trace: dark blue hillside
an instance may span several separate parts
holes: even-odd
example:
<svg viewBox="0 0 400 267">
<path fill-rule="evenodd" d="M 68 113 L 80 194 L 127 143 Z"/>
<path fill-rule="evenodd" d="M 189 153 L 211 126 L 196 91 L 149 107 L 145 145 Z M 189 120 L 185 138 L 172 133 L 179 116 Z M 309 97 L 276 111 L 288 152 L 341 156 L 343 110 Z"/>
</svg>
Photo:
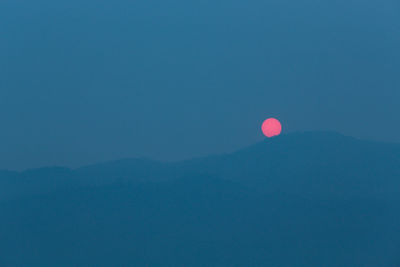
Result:
<svg viewBox="0 0 400 267">
<path fill-rule="evenodd" d="M 0 265 L 5 266 L 281 266 L 364 266 L 368 267 L 383 266 L 394 267 L 400 265 L 400 182 L 399 145 L 368 142 L 330 133 L 316 133 L 312 132 L 287 135 L 271 139 L 234 153 L 175 163 L 161 163 L 145 160 L 125 160 L 94 165 L 74 170 L 62 168 L 49 168 L 20 172 L 1 172 L 0 231 Z"/>
</svg>

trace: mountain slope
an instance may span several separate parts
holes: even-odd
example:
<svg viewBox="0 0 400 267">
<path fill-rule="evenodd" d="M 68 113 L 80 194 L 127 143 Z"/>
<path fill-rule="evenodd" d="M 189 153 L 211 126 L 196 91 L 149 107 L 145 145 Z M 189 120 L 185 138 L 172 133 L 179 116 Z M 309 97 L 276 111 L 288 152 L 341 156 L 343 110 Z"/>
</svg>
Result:
<svg viewBox="0 0 400 267">
<path fill-rule="evenodd" d="M 6 197 L 3 193 L 0 203 L 0 264 L 6 266 L 239 266 L 390 266 L 399 266 L 400 228 L 399 162 L 400 150 L 398 144 L 386 144 L 363 141 L 335 134 L 313 132 L 283 136 L 271 139 L 234 153 L 174 163 L 160 163 L 144 160 L 126 160 L 89 166 L 75 170 L 51 168 L 21 172 L 0 172 L 1 192 L 14 192 Z"/>
<path fill-rule="evenodd" d="M 189 162 L 194 170 L 203 170 L 223 178 L 233 180 L 253 187 L 263 191 L 276 192 L 298 193 L 303 195 L 308 193 L 325 195 L 334 194 L 342 196 L 348 195 L 371 194 L 400 194 L 400 146 L 396 144 L 389 144 L 364 141 L 328 132 L 307 132 L 305 133 L 288 135 L 266 140 L 260 143 L 232 154 L 213 158 L 202 159 Z"/>
</svg>

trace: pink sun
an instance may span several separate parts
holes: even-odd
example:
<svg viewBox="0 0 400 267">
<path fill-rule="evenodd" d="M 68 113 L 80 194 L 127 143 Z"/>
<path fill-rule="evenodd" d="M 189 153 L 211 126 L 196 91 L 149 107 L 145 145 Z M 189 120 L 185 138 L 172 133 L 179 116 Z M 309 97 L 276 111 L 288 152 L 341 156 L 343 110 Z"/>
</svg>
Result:
<svg viewBox="0 0 400 267">
<path fill-rule="evenodd" d="M 265 120 L 262 125 L 262 131 L 265 136 L 270 137 L 276 136 L 280 134 L 282 130 L 282 128 L 281 124 L 278 119 L 272 118 L 268 118 L 270 119 Z"/>
</svg>

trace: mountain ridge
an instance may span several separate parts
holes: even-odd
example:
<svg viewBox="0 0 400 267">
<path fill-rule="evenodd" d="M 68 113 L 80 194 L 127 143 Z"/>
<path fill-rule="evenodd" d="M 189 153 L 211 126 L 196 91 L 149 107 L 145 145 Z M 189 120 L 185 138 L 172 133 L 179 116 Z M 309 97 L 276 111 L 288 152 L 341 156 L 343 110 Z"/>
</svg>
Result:
<svg viewBox="0 0 400 267">
<path fill-rule="evenodd" d="M 37 168 L 31 168 L 18 171 L 16 170 L 0 169 L 0 173 L 10 173 L 19 174 L 32 172 L 46 170 L 60 170 L 79 171 L 97 167 L 101 167 L 113 165 L 130 165 L 130 163 L 158 164 L 163 165 L 171 165 L 189 162 L 206 160 L 210 158 L 219 158 L 245 152 L 252 149 L 263 146 L 267 146 L 273 142 L 277 142 L 279 140 L 290 140 L 302 138 L 306 137 L 309 142 L 310 138 L 337 137 L 343 140 L 360 142 L 371 145 L 388 146 L 396 147 L 400 150 L 400 143 L 370 140 L 357 138 L 332 131 L 300 131 L 302 132 L 297 132 L 285 134 L 271 138 L 267 138 L 254 144 L 244 147 L 228 153 L 220 153 L 180 160 L 172 161 L 173 162 L 159 160 L 143 157 L 128 157 L 112 160 L 108 160 L 96 163 L 89 164 L 74 168 L 59 165 L 39 167 Z M 328 139 L 324 140 L 328 142 Z"/>
<path fill-rule="evenodd" d="M 400 176 L 400 145 L 366 141 L 330 132 L 306 132 L 279 136 L 274 138 L 268 139 L 232 153 L 222 154 L 176 162 L 162 162 L 145 159 L 124 159 L 85 166 L 74 169 L 62 167 L 51 167 L 27 170 L 22 172 L 0 171 L 1 197 L 19 191 L 20 193 L 38 190 L 42 187 L 45 192 L 65 187 L 96 186 L 118 183 L 122 184 L 156 182 L 166 182 L 192 175 L 206 175 L 236 182 L 263 193 L 279 191 L 303 194 L 309 187 L 314 194 L 321 190 L 319 194 L 340 193 L 353 188 L 348 194 L 352 194 L 357 191 L 378 194 L 386 192 L 396 193 L 398 182 L 394 177 Z"/>
<path fill-rule="evenodd" d="M 19 173 L 0 172 L 0 252 L 0 264 L 7 266 L 197 266 L 271 266 L 288 267 L 318 266 L 335 267 L 339 266 L 398 267 L 400 262 L 398 251 L 400 243 L 400 150 L 397 146 L 376 144 L 341 136 L 313 133 L 277 137 L 233 153 L 177 163 L 160 163 L 143 160 L 125 160 L 74 170 L 63 168 L 50 168 Z"/>
</svg>

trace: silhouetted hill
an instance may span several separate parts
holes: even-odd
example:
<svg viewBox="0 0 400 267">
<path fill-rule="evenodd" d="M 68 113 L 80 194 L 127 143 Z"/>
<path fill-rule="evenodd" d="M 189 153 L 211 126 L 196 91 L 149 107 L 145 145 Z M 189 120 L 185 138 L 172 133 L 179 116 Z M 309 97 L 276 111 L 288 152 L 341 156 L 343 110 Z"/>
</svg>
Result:
<svg viewBox="0 0 400 267">
<path fill-rule="evenodd" d="M 245 184 L 263 192 L 280 192 L 304 194 L 312 194 L 350 196 L 368 194 L 375 194 L 400 193 L 400 145 L 364 141 L 330 132 L 306 132 L 281 136 L 271 139 L 267 139 L 260 143 L 232 154 L 196 160 L 181 165 L 189 164 L 195 170 L 202 170 L 222 178 L 236 181 Z"/>
<path fill-rule="evenodd" d="M 219 155 L 173 163 L 162 163 L 140 159 L 124 160 L 93 165 L 74 170 L 63 168 L 47 168 L 22 172 L 0 172 L 0 265 L 9 266 L 329 266 L 399 266 L 400 228 L 400 145 L 364 141 L 332 133 L 310 132 L 291 134 L 269 139 L 231 154 Z"/>
</svg>

